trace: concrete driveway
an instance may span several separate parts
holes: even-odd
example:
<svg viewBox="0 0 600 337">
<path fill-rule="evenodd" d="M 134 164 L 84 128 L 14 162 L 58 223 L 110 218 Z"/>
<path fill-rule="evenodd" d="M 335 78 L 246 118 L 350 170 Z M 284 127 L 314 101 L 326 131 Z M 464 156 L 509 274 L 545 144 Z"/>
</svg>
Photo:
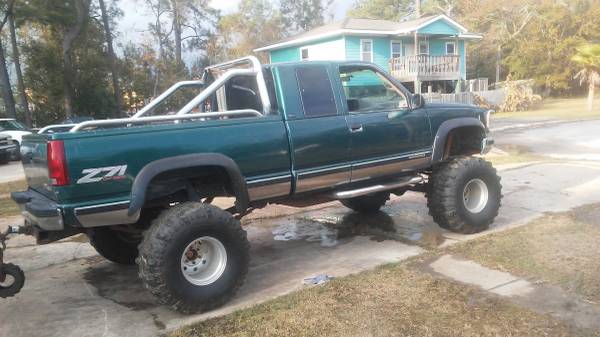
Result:
<svg viewBox="0 0 600 337">
<path fill-rule="evenodd" d="M 473 238 L 440 230 L 428 215 L 424 196 L 409 192 L 404 197 L 393 198 L 380 214 L 368 217 L 353 213 L 336 203 L 306 210 L 276 206 L 262 210 L 244 220 L 252 245 L 252 261 L 247 281 L 233 301 L 221 308 L 205 314 L 188 316 L 180 315 L 167 308 L 155 305 L 151 297 L 138 281 L 136 268 L 118 266 L 99 258 L 83 237 L 79 237 L 44 246 L 34 246 L 31 239 L 22 237 L 9 241 L 11 247 L 6 253 L 6 260 L 22 265 L 28 279 L 22 292 L 14 298 L 0 301 L 0 336 L 153 336 L 191 322 L 222 314 L 302 288 L 302 278 L 322 273 L 334 276 L 341 276 L 372 268 L 377 265 L 402 260 L 431 248 Z M 500 214 L 492 228 L 481 235 L 523 224 L 545 212 L 566 210 L 584 204 L 600 202 L 600 162 L 593 160 L 573 160 L 569 155 L 580 150 L 581 130 L 598 129 L 596 122 L 562 124 L 546 128 L 504 132 L 494 135 L 499 143 L 523 141 L 532 151 L 542 151 L 547 147 L 541 147 L 549 135 L 562 135 L 560 147 L 552 147 L 555 158 L 568 157 L 560 162 L 506 166 L 501 169 L 504 199 Z M 584 141 L 593 144 L 600 142 L 600 133 Z M 6 224 L 12 219 L 6 219 L 0 225 Z"/>
<path fill-rule="evenodd" d="M 20 161 L 14 161 L 7 164 L 0 165 L 0 183 L 4 183 L 8 182 L 21 180 L 25 178 L 23 168 Z"/>
</svg>

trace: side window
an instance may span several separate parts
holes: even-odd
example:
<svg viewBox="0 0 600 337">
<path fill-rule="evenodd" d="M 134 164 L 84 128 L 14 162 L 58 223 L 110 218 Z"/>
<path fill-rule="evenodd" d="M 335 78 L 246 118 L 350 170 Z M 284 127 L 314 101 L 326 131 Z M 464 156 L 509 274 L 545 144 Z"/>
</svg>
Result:
<svg viewBox="0 0 600 337">
<path fill-rule="evenodd" d="M 304 113 L 306 117 L 319 117 L 336 115 L 337 111 L 334 97 L 329 77 L 326 68 L 323 66 L 299 67 L 296 72 Z"/>
<path fill-rule="evenodd" d="M 403 93 L 380 73 L 370 68 L 353 66 L 351 67 L 340 67 L 340 77 L 350 113 L 358 113 L 387 112 L 401 110 L 408 108 L 407 100 Z"/>
</svg>

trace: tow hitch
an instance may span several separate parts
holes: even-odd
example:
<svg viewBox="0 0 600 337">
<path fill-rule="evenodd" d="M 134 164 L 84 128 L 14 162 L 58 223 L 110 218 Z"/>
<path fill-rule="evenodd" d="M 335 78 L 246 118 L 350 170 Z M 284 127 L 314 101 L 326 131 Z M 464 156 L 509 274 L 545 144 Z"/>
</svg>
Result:
<svg viewBox="0 0 600 337">
<path fill-rule="evenodd" d="M 0 298 L 7 298 L 19 293 L 23 286 L 25 281 L 25 276 L 20 267 L 11 263 L 4 263 L 3 256 L 4 252 L 6 249 L 6 240 L 8 240 L 8 236 L 12 234 L 30 234 L 30 228 L 25 226 L 9 226 L 4 232 L 0 233 Z"/>
</svg>

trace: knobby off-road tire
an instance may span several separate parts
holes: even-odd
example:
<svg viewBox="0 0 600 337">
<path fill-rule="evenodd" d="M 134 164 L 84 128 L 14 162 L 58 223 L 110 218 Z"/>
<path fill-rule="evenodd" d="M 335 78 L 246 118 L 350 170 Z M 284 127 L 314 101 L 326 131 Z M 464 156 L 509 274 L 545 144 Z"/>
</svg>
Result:
<svg viewBox="0 0 600 337">
<path fill-rule="evenodd" d="M 481 158 L 470 157 L 466 158 L 460 158 L 435 166 L 429 178 L 429 187 L 427 198 L 429 213 L 437 224 L 441 227 L 457 233 L 470 234 L 480 232 L 488 228 L 498 214 L 502 199 L 500 179 L 492 165 Z"/>
<path fill-rule="evenodd" d="M 17 266 L 11 263 L 6 264 L 2 264 L 2 268 L 6 276 L 4 282 L 0 283 L 0 298 L 6 298 L 11 297 L 19 293 L 23 286 L 24 286 L 25 278 L 24 272 Z"/>
<path fill-rule="evenodd" d="M 375 213 L 389 200 L 390 194 L 386 192 L 383 192 L 374 194 L 371 195 L 361 196 L 349 199 L 345 199 L 339 200 L 344 206 L 353 210 L 357 212 L 364 213 Z"/>
<path fill-rule="evenodd" d="M 164 211 L 144 234 L 143 240 L 139 247 L 139 256 L 137 260 L 139 275 L 144 285 L 156 297 L 158 302 L 169 306 L 183 313 L 190 313 L 209 310 L 225 303 L 232 297 L 243 283 L 248 270 L 250 246 L 245 232 L 238 221 L 231 214 L 212 205 L 195 202 L 187 202 Z M 223 267 L 223 253 L 226 260 Z M 199 267 L 198 273 L 194 268 Z"/>
<path fill-rule="evenodd" d="M 140 243 L 142 238 L 140 234 L 131 233 L 114 230 L 109 227 L 97 227 L 89 230 L 87 234 L 91 245 L 93 246 L 100 255 L 108 260 L 119 264 L 128 265 L 134 265 L 138 254 L 138 246 Z"/>
</svg>

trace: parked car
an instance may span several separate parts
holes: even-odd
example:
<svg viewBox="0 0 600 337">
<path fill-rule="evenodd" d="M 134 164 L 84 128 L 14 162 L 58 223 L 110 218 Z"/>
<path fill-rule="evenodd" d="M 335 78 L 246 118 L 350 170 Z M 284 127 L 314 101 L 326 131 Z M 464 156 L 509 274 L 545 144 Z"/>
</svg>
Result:
<svg viewBox="0 0 600 337">
<path fill-rule="evenodd" d="M 16 146 L 12 139 L 9 135 L 0 134 L 0 164 L 4 164 L 8 163 L 11 159 L 16 148 Z"/>
<path fill-rule="evenodd" d="M 359 62 L 300 62 L 261 66 L 256 58 L 249 57 L 208 68 L 204 81 L 189 81 L 177 83 L 131 118 L 91 121 L 78 124 L 67 132 L 26 136 L 23 145 L 23 163 L 29 186 L 27 191 L 11 193 L 13 200 L 22 207 L 26 222 L 25 227 L 11 227 L 9 233 L 29 233 L 35 235 L 38 243 L 46 243 L 84 232 L 99 254 L 116 263 L 137 264 L 142 281 L 159 302 L 186 313 L 216 308 L 229 300 L 242 284 L 249 267 L 249 241 L 238 219 L 270 203 L 289 205 L 308 205 L 334 200 L 357 212 L 376 213 L 393 194 L 400 195 L 410 190 L 425 193 L 430 213 L 440 226 L 451 231 L 467 234 L 485 231 L 498 214 L 501 198 L 500 180 L 491 164 L 477 155 L 487 152 L 493 142 L 488 135 L 490 111 L 467 105 L 426 104 L 420 95 L 413 95 L 391 76 L 374 64 Z M 173 116 L 144 116 L 178 89 L 190 85 L 207 86 Z M 22 284 L 17 267 L 8 263 L 5 272 L 16 276 L 16 286 L 0 289 L 0 296 L 13 296 Z M 211 204 L 214 197 L 235 197 L 235 206 L 225 210 Z"/>
<path fill-rule="evenodd" d="M 26 135 L 32 134 L 32 132 L 28 130 L 28 128 L 16 120 L 14 119 L 0 118 L 0 133 L 8 135 L 12 138 L 12 142 L 16 145 L 13 150 L 10 157 L 11 160 L 20 160 L 20 146 L 22 142 L 22 137 Z"/>
</svg>

